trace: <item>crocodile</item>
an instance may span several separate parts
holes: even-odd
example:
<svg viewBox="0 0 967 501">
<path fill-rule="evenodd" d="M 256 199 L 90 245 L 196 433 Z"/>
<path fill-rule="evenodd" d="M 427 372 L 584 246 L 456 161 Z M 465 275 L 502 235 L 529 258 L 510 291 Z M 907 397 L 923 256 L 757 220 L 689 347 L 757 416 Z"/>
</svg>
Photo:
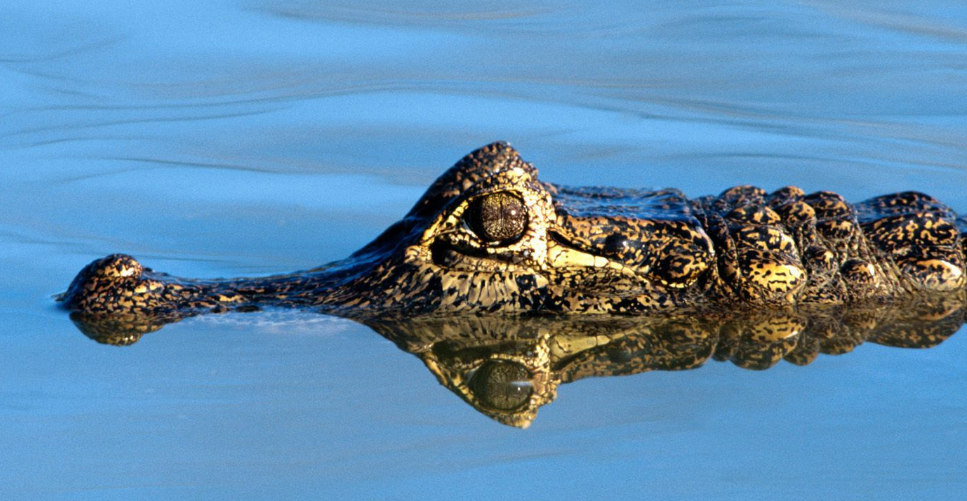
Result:
<svg viewBox="0 0 967 501">
<path fill-rule="evenodd" d="M 534 167 L 506 142 L 494 142 L 468 154 L 435 181 L 407 215 L 348 258 L 306 271 L 264 277 L 223 279 L 184 279 L 153 271 L 129 255 L 117 254 L 96 260 L 82 269 L 59 300 L 80 318 L 137 323 L 145 332 L 159 324 L 207 312 L 244 311 L 270 307 L 304 307 L 342 316 L 462 314 L 584 314 L 635 315 L 796 308 L 812 304 L 852 304 L 934 293 L 961 293 L 964 289 L 964 220 L 943 203 L 919 192 L 901 192 L 852 204 L 828 190 L 810 194 L 791 186 L 770 193 L 752 186 L 734 187 L 718 195 L 690 199 L 675 189 L 576 188 L 541 182 Z"/>
</svg>

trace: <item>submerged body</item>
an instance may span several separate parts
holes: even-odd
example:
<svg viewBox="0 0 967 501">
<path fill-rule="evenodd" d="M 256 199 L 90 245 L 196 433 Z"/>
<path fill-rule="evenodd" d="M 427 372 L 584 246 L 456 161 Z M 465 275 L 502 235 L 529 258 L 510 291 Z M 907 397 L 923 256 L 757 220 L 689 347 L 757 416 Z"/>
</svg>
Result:
<svg viewBox="0 0 967 501">
<path fill-rule="evenodd" d="M 178 318 L 203 312 L 278 306 L 317 307 L 326 312 L 353 317 L 376 314 L 487 313 L 645 314 L 703 310 L 763 309 L 822 303 L 850 303 L 964 289 L 964 223 L 948 206 L 915 191 L 888 195 L 852 205 L 830 191 L 808 194 L 791 186 L 769 194 L 755 187 L 736 187 L 718 195 L 689 200 L 677 190 L 650 191 L 606 188 L 567 188 L 539 182 L 536 170 L 506 143 L 494 143 L 471 153 L 442 175 L 404 218 L 351 257 L 314 270 L 261 278 L 186 280 L 151 271 L 127 255 L 112 255 L 85 266 L 61 298 L 69 310 L 88 316 L 142 316 Z"/>
</svg>

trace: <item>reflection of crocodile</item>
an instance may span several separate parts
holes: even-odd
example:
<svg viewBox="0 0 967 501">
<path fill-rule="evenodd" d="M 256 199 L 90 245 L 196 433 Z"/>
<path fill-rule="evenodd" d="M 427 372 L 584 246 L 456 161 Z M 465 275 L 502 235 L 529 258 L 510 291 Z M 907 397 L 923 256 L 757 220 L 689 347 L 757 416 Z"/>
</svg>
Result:
<svg viewBox="0 0 967 501">
<path fill-rule="evenodd" d="M 793 311 L 774 309 L 729 316 L 635 317 L 576 316 L 548 317 L 477 316 L 394 318 L 386 316 L 363 321 L 402 349 L 419 357 L 440 382 L 482 413 L 510 426 L 527 427 L 536 416 L 538 408 L 554 400 L 559 385 L 588 377 L 634 374 L 654 370 L 679 370 L 697 368 L 710 359 L 727 360 L 745 369 L 767 369 L 783 359 L 797 365 L 807 365 L 821 353 L 840 354 L 851 351 L 862 342 L 909 348 L 930 348 L 952 336 L 965 320 L 965 302 L 959 293 L 920 296 L 889 308 L 817 305 Z M 77 322 L 85 334 L 102 343 L 128 345 L 141 339 L 131 326 L 117 318 Z M 158 326 L 142 325 L 144 331 Z"/>
<path fill-rule="evenodd" d="M 925 195 L 911 192 L 883 196 L 852 206 L 830 191 L 808 195 L 790 186 L 769 194 L 754 187 L 736 187 L 718 196 L 687 200 L 679 191 L 567 188 L 539 182 L 536 170 L 505 143 L 494 143 L 472 153 L 442 175 L 404 218 L 349 258 L 313 270 L 271 277 L 218 280 L 186 280 L 151 271 L 129 256 L 116 255 L 95 261 L 82 270 L 62 298 L 67 308 L 86 316 L 151 317 L 164 322 L 210 310 L 255 309 L 264 306 L 307 306 L 342 315 L 401 313 L 412 314 L 466 312 L 533 313 L 537 312 L 634 314 L 702 309 L 758 309 L 818 303 L 853 303 L 930 291 L 962 290 L 965 279 L 961 231 L 967 227 L 948 207 Z"/>
</svg>

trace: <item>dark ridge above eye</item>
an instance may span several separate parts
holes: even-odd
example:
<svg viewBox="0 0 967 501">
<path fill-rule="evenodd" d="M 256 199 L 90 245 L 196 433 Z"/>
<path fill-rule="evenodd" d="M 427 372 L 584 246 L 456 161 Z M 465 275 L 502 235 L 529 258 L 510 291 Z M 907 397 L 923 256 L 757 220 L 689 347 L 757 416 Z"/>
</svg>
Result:
<svg viewBox="0 0 967 501">
<path fill-rule="evenodd" d="M 441 210 L 453 199 L 465 191 L 468 186 L 474 185 L 496 173 L 512 169 L 520 169 L 536 179 L 537 171 L 533 166 L 522 159 L 517 151 L 508 142 L 498 141 L 482 147 L 464 156 L 434 182 L 410 211 L 408 216 L 420 218 L 432 217 Z"/>
<path fill-rule="evenodd" d="M 488 242 L 503 242 L 517 239 L 523 235 L 527 222 L 527 209 L 522 200 L 517 196 L 507 192 L 499 192 L 480 197 L 472 201 L 468 216 L 471 229 L 482 239 Z"/>
</svg>

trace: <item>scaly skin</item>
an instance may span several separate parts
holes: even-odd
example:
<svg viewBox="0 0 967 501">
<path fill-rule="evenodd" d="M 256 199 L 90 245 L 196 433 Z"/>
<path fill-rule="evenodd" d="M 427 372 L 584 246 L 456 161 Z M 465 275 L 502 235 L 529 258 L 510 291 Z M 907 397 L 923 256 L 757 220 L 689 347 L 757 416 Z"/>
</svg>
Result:
<svg viewBox="0 0 967 501">
<path fill-rule="evenodd" d="M 114 255 L 95 261 L 82 270 L 61 298 L 68 309 L 83 317 L 137 318 L 144 328 L 204 312 L 279 306 L 312 307 L 342 316 L 358 317 L 390 314 L 479 313 L 651 314 L 687 311 L 761 310 L 824 303 L 853 303 L 964 289 L 963 223 L 948 207 L 925 195 L 911 192 L 889 195 L 851 205 L 832 192 L 809 194 L 790 186 L 769 194 L 755 187 L 735 187 L 718 196 L 688 200 L 678 190 L 649 191 L 607 188 L 568 188 L 539 182 L 536 170 L 505 143 L 493 143 L 468 155 L 437 179 L 407 215 L 368 245 L 345 260 L 317 269 L 280 276 L 218 280 L 186 280 L 151 271 L 127 255 Z"/>
</svg>

